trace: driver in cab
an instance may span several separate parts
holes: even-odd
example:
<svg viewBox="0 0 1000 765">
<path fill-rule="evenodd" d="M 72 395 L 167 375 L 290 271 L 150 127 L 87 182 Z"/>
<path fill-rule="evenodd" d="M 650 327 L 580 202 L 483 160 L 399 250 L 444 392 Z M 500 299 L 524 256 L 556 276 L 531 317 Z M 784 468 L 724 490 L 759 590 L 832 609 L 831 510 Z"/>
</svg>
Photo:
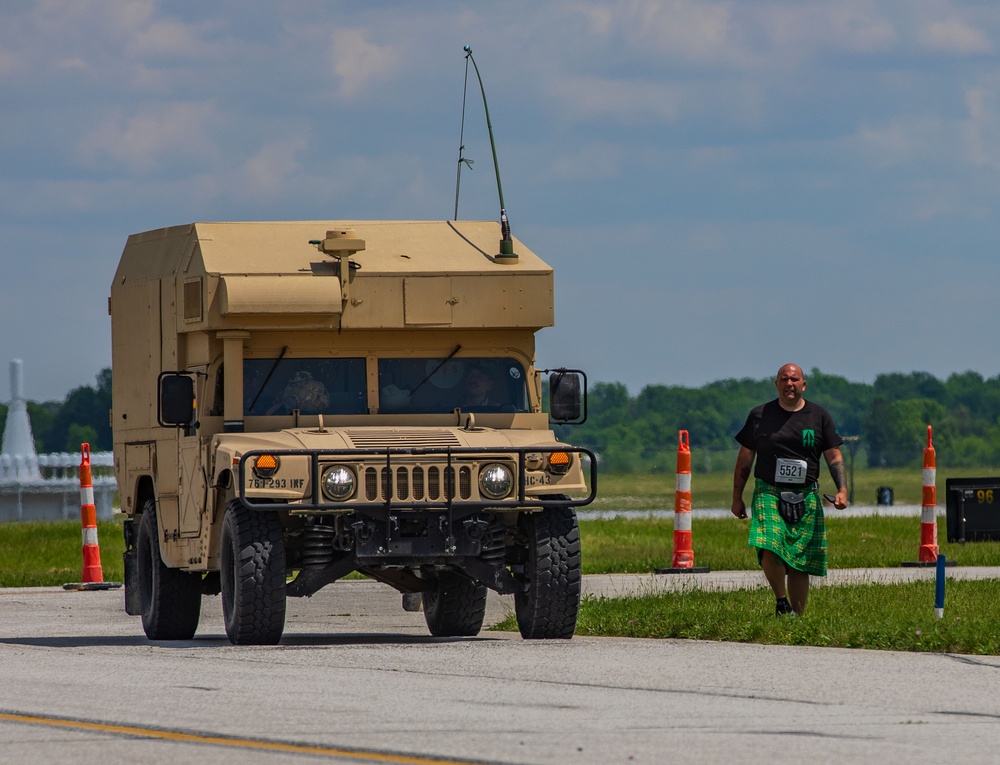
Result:
<svg viewBox="0 0 1000 765">
<path fill-rule="evenodd" d="M 491 400 L 494 384 L 493 379 L 481 365 L 470 365 L 467 369 L 463 379 L 463 390 L 461 400 L 462 407 L 486 407 L 495 405 L 499 402 Z"/>
</svg>

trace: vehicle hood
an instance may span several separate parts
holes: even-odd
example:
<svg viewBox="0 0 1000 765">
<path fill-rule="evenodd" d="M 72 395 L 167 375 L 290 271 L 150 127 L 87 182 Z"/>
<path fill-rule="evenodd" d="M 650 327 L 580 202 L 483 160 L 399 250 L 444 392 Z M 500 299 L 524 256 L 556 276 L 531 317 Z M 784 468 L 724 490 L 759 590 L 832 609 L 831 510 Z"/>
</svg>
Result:
<svg viewBox="0 0 1000 765">
<path fill-rule="evenodd" d="M 490 448 L 519 447 L 558 443 L 551 431 L 529 430 L 508 430 L 478 427 L 474 428 L 456 427 L 336 427 L 291 429 L 264 433 L 221 434 L 218 442 L 234 450 L 244 452 L 263 449 L 294 449 L 325 450 L 387 448 Z"/>
</svg>

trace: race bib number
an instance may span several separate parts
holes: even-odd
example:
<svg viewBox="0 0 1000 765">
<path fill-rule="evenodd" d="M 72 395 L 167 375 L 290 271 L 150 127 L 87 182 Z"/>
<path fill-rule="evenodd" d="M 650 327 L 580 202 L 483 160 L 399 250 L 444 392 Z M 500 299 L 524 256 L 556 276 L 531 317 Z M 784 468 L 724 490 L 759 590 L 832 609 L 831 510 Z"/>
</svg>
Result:
<svg viewBox="0 0 1000 765">
<path fill-rule="evenodd" d="M 777 458 L 776 460 L 775 483 L 788 484 L 798 484 L 805 483 L 807 470 L 807 462 L 804 460 Z"/>
</svg>

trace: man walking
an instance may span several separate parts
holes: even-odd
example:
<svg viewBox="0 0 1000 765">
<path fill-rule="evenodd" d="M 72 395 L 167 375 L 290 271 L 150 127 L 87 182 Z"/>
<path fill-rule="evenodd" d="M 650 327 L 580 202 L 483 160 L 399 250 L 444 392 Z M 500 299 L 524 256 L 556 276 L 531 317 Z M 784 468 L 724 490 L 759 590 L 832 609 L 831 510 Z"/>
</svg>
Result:
<svg viewBox="0 0 1000 765">
<path fill-rule="evenodd" d="M 834 504 L 839 510 L 847 507 L 846 472 L 839 447 L 843 442 L 827 409 L 804 399 L 806 381 L 800 366 L 786 363 L 779 370 L 775 381 L 778 397 L 751 410 L 745 424 L 736 437 L 740 447 L 734 472 L 734 487 L 731 511 L 738 519 L 748 517 L 743 493 L 752 471 L 755 478 L 748 545 L 757 549 L 758 560 L 775 595 L 777 615 L 804 613 L 808 592 L 810 575 L 825 576 L 827 571 L 827 545 L 825 525 L 819 490 L 819 457 L 825 459 L 837 490 Z"/>
</svg>

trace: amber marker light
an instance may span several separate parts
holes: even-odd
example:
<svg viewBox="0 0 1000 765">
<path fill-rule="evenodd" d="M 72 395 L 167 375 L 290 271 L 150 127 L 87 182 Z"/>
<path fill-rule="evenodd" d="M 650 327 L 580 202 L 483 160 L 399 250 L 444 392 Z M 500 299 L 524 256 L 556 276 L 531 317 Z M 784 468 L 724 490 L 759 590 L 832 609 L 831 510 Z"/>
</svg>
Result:
<svg viewBox="0 0 1000 765">
<path fill-rule="evenodd" d="M 570 453 L 563 451 L 550 452 L 548 458 L 549 468 L 553 473 L 563 474 L 567 472 L 572 462 L 572 457 Z"/>
<path fill-rule="evenodd" d="M 277 456 L 272 454 L 262 454 L 256 458 L 253 470 L 254 474 L 260 478 L 270 478 L 274 476 L 278 470 L 279 464 Z"/>
</svg>

